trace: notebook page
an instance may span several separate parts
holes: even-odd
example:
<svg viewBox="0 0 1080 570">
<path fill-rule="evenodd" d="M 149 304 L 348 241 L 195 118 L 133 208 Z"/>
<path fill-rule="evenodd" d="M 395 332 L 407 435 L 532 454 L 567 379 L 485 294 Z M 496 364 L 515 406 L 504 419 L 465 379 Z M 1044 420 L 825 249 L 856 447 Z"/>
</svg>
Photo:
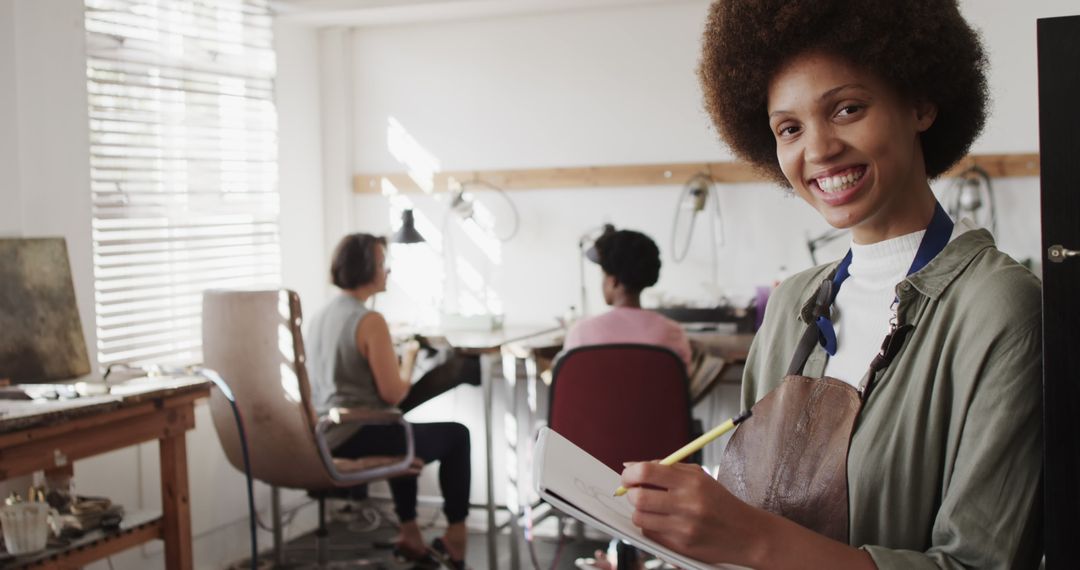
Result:
<svg viewBox="0 0 1080 570">
<path fill-rule="evenodd" d="M 713 566 L 681 555 L 645 537 L 632 521 L 632 508 L 626 496 L 614 497 L 613 492 L 621 484 L 620 475 L 557 433 L 545 427 L 541 429 L 534 455 L 534 479 L 539 494 L 582 521 L 610 534 L 616 535 L 672 563 L 683 567 L 703 570 L 715 568 L 736 569 L 741 568 L 733 565 Z"/>
</svg>

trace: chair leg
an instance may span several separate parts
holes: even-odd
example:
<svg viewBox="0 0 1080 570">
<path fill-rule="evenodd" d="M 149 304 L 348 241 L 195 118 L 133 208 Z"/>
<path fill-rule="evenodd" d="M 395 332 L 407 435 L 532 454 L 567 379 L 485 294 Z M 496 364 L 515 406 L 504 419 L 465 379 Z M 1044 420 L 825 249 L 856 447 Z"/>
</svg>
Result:
<svg viewBox="0 0 1080 570">
<path fill-rule="evenodd" d="M 315 562 L 287 562 L 282 547 L 280 557 L 275 562 L 275 568 L 294 568 L 298 570 L 326 570 L 381 569 L 385 567 L 384 561 L 377 559 L 354 559 L 329 561 L 331 548 L 329 537 L 328 516 L 326 500 L 329 495 L 328 491 L 309 491 L 308 496 L 316 500 L 318 512 L 318 525 L 314 532 L 315 544 Z M 277 488 L 273 487 L 271 496 L 275 527 L 280 525 L 280 505 Z M 309 548 L 300 547 L 299 550 L 305 550 L 311 552 Z M 296 555 L 296 549 L 290 549 Z M 275 557 L 279 556 L 275 549 Z M 352 550 L 346 546 L 345 550 Z"/>
<path fill-rule="evenodd" d="M 320 493 L 317 499 L 318 505 L 318 526 L 315 533 L 317 554 L 317 562 L 320 568 L 325 567 L 328 560 L 328 552 L 329 548 L 328 541 L 328 531 L 326 521 L 326 499 L 325 494 Z"/>
<path fill-rule="evenodd" d="M 621 540 L 616 543 L 617 563 L 617 570 L 637 570 L 639 553 L 635 547 Z"/>
<path fill-rule="evenodd" d="M 280 489 L 275 486 L 271 486 L 271 493 L 272 523 L 273 533 L 273 553 L 275 566 L 280 567 L 285 567 L 285 559 L 283 541 L 283 534 L 281 516 Z"/>
</svg>

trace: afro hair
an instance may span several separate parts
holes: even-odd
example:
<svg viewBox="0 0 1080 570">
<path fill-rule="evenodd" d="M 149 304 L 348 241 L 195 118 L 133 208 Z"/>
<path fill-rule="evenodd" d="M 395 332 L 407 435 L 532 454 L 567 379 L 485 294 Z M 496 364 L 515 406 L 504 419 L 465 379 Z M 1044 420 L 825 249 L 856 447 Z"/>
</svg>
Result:
<svg viewBox="0 0 1080 570">
<path fill-rule="evenodd" d="M 985 124 L 989 98 L 986 76 L 987 60 L 977 34 L 962 17 L 955 0 L 906 0 L 902 2 L 875 0 L 716 0 L 710 8 L 703 37 L 702 56 L 698 72 L 704 95 L 704 105 L 721 137 L 737 155 L 780 184 L 789 186 L 776 159 L 776 142 L 767 122 L 767 91 L 772 78 L 791 57 L 814 51 L 830 54 L 874 74 L 912 102 L 929 102 L 937 106 L 936 121 L 920 138 L 928 177 L 937 178 L 965 155 Z"/>
<path fill-rule="evenodd" d="M 661 264 L 659 249 L 653 240 L 643 233 L 630 230 L 620 230 L 603 234 L 595 243 L 601 267 L 605 273 L 612 276 L 627 289 L 636 293 L 654 284 L 658 281 Z"/>
</svg>

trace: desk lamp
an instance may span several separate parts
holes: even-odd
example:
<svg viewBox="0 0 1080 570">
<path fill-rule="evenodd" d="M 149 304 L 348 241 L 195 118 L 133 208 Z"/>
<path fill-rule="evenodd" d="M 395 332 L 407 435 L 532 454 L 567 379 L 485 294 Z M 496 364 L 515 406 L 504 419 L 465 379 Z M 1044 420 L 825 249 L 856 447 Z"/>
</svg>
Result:
<svg viewBox="0 0 1080 570">
<path fill-rule="evenodd" d="M 587 300 L 585 278 L 585 260 L 588 259 L 599 264 L 599 258 L 597 250 L 595 248 L 595 242 L 604 236 L 615 232 L 616 228 L 611 223 L 607 223 L 589 230 L 580 236 L 578 243 L 579 251 L 579 269 L 581 312 L 581 317 L 588 316 Z"/>
<path fill-rule="evenodd" d="M 424 237 L 416 230 L 413 209 L 405 209 L 402 213 L 402 224 L 400 229 L 394 233 L 390 240 L 392 243 L 409 244 L 422 243 L 426 241 Z"/>
</svg>

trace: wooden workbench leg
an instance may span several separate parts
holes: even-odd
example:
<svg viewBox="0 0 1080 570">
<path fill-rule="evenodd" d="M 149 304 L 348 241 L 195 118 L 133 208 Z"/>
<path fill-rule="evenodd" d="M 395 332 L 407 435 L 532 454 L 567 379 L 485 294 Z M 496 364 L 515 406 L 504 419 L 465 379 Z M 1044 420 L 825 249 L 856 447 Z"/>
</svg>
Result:
<svg viewBox="0 0 1080 570">
<path fill-rule="evenodd" d="M 191 522 L 185 432 L 181 432 L 159 440 L 161 472 L 163 517 L 162 521 L 166 568 L 168 570 L 191 570 L 193 566 Z"/>
</svg>

